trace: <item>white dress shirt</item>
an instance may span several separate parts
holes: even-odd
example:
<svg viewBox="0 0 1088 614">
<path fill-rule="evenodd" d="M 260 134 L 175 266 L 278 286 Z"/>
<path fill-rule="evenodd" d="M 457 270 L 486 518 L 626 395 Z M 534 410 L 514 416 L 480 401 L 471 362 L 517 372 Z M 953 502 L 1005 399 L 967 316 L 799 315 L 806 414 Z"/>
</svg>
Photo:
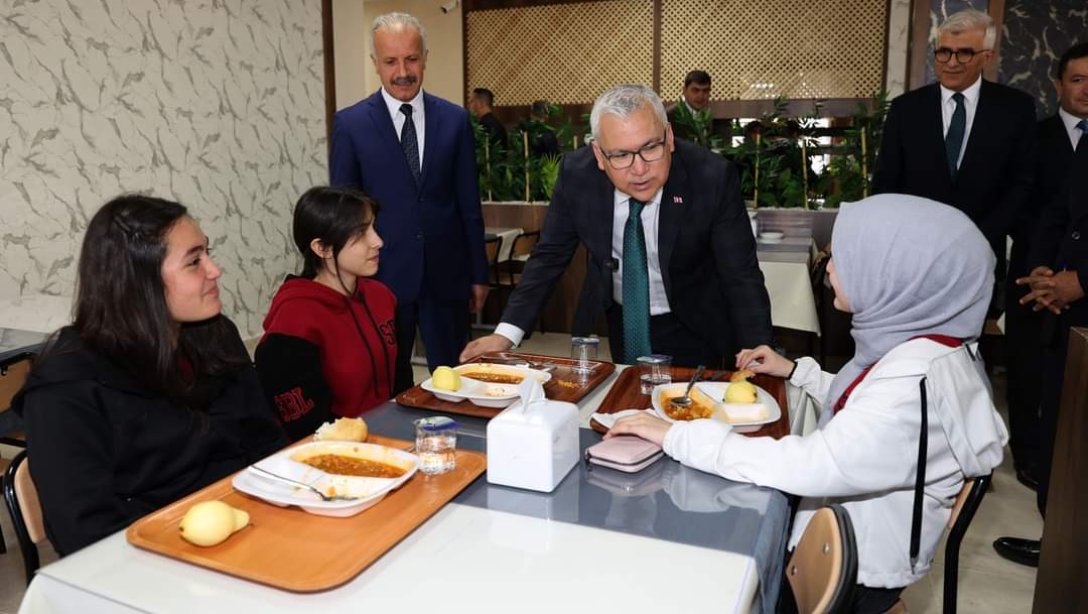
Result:
<svg viewBox="0 0 1088 614">
<path fill-rule="evenodd" d="M 1059 108 L 1058 114 L 1064 125 L 1073 148 L 1075 150 L 1083 133 L 1077 125 L 1083 118 L 1078 117 L 1068 112 L 1063 108 Z"/>
<path fill-rule="evenodd" d="M 640 216 L 642 222 L 646 250 L 650 300 L 650 316 L 661 315 L 671 311 L 668 302 L 663 281 L 658 251 L 658 230 L 660 205 L 663 189 L 659 189 L 650 201 L 645 203 Z M 612 257 L 619 266 L 614 271 L 612 278 L 612 290 L 613 300 L 622 305 L 622 285 L 623 235 L 629 212 L 629 204 L 630 196 L 616 189 L 614 193 L 612 230 Z M 514 325 L 502 321 L 495 329 L 495 333 L 507 338 L 515 345 L 519 345 L 526 332 Z"/>
<path fill-rule="evenodd" d="M 976 82 L 961 92 L 964 97 L 964 104 L 966 117 L 964 137 L 956 164 L 958 168 L 962 161 L 971 132 L 980 94 L 982 79 L 980 75 Z M 956 106 L 953 96 L 956 92 L 940 85 L 943 133 L 946 137 Z"/>
<path fill-rule="evenodd" d="M 422 169 L 424 157 L 424 140 L 425 125 L 423 95 L 422 88 L 413 99 L 407 103 L 412 106 L 412 116 L 418 142 L 419 161 Z M 404 102 L 393 97 L 382 87 L 381 92 L 390 114 L 398 140 L 399 140 L 406 116 L 401 112 L 401 106 Z"/>
</svg>

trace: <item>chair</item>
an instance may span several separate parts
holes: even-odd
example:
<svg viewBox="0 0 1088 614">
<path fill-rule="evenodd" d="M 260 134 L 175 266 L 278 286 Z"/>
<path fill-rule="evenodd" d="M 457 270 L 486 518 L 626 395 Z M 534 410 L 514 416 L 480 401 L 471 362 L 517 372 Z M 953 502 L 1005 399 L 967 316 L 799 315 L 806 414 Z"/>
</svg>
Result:
<svg viewBox="0 0 1088 614">
<path fill-rule="evenodd" d="M 506 266 L 508 277 L 508 285 L 512 288 L 516 287 L 520 280 L 521 274 L 527 261 L 540 238 L 540 231 L 532 231 L 528 232 L 524 232 L 516 237 L 512 245 L 509 258 L 506 262 Z"/>
<path fill-rule="evenodd" d="M 498 259 L 500 251 L 501 242 L 501 238 L 497 236 L 492 236 L 485 239 L 485 252 L 488 265 L 488 278 L 487 282 L 489 287 L 492 292 L 496 292 L 500 291 L 500 272 Z M 473 322 L 471 326 L 475 329 L 492 330 L 495 326 L 484 324 L 484 306 L 480 306 L 480 309 L 475 313 Z"/>
<path fill-rule="evenodd" d="M 31 479 L 25 449 L 15 457 L 5 472 L 3 479 L 3 488 L 4 502 L 11 517 L 13 526 L 22 552 L 27 584 L 29 584 L 40 564 L 37 545 L 46 539 L 43 516 L 36 489 Z"/>
<path fill-rule="evenodd" d="M 841 505 L 833 505 L 816 510 L 786 567 L 786 572 L 799 612 L 837 612 L 851 604 L 857 580 L 857 550 L 853 528 L 847 511 Z"/>
<path fill-rule="evenodd" d="M 943 611 L 947 614 L 955 614 L 957 606 L 959 550 L 964 536 L 988 489 L 992 478 L 992 474 L 973 478 L 968 478 L 957 497 L 948 523 L 949 533 L 946 541 L 943 601 Z"/>
<path fill-rule="evenodd" d="M 11 409 L 11 402 L 15 395 L 23 386 L 29 374 L 34 354 L 30 352 L 24 352 L 0 361 L 0 415 Z M 0 443 L 26 448 L 26 441 L 25 434 L 19 431 L 8 433 L 0 432 Z"/>
</svg>

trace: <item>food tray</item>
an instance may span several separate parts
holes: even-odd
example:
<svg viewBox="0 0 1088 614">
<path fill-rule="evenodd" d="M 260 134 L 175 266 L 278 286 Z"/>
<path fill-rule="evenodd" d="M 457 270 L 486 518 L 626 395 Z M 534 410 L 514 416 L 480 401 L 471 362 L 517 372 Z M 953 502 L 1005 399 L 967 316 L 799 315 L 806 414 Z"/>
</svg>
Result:
<svg viewBox="0 0 1088 614">
<path fill-rule="evenodd" d="M 282 508 L 236 491 L 229 476 L 139 520 L 127 529 L 126 538 L 135 546 L 185 562 L 288 591 L 313 592 L 334 588 L 351 580 L 433 515 L 486 470 L 486 456 L 478 452 L 458 449 L 456 469 L 448 473 L 430 476 L 418 473 L 376 505 L 355 516 L 344 518 L 314 516 L 294 507 Z M 181 539 L 178 526 L 185 513 L 195 502 L 221 500 L 250 514 L 252 524 L 214 547 L 198 547 Z M 366 441 L 404 449 L 410 446 L 411 442 L 372 435 Z"/>
<path fill-rule="evenodd" d="M 640 393 L 639 371 L 636 366 L 622 371 L 598 408 L 597 413 L 612 413 L 628 409 L 648 408 L 652 405 L 650 396 Z M 755 384 L 770 393 L 776 400 L 782 410 L 780 419 L 746 435 L 755 437 L 768 436 L 777 439 L 790 434 L 790 430 L 785 379 L 767 375 L 757 375 L 750 379 Z M 694 373 L 694 369 L 682 367 L 670 367 L 673 382 L 687 382 Z M 727 381 L 733 372 L 712 372 L 702 381 Z M 592 419 L 589 426 L 599 432 L 607 432 L 606 428 Z"/>
<path fill-rule="evenodd" d="M 544 387 L 545 397 L 552 400 L 576 403 L 602 383 L 615 369 L 615 365 L 608 362 L 593 361 L 590 363 L 593 370 L 587 379 L 581 379 L 573 372 L 572 368 L 576 361 L 569 358 L 506 351 L 485 354 L 469 362 L 493 362 L 497 364 L 515 364 L 528 362 L 534 369 L 542 366 L 553 367 L 552 378 Z M 503 409 L 476 406 L 467 401 L 458 402 L 442 401 L 418 385 L 396 396 L 395 400 L 399 405 L 421 409 L 437 411 L 446 414 L 457 414 L 488 418 L 498 415 Z"/>
</svg>

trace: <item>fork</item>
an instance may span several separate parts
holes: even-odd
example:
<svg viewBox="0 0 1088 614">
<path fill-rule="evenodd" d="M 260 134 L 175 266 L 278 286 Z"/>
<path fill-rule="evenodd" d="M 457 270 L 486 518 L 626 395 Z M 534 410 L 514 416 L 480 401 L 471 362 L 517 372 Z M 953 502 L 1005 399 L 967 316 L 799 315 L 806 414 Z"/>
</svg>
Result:
<svg viewBox="0 0 1088 614">
<path fill-rule="evenodd" d="M 327 502 L 336 501 L 352 501 L 360 499 L 356 496 L 334 495 L 328 495 L 312 485 L 285 477 L 268 471 L 256 465 L 251 465 L 250 469 L 270 479 L 284 483 L 297 486 L 308 489 L 318 495 L 322 500 Z"/>
</svg>

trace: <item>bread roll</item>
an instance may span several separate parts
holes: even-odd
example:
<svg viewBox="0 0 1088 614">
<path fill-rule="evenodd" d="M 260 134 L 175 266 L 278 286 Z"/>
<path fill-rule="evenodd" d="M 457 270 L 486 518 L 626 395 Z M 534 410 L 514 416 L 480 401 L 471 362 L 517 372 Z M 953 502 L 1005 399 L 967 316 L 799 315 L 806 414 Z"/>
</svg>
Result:
<svg viewBox="0 0 1088 614">
<path fill-rule="evenodd" d="M 361 418 L 340 418 L 332 423 L 326 423 L 319 427 L 315 434 L 314 439 L 321 441 L 338 441 L 365 442 L 368 435 L 368 428 L 366 422 Z"/>
</svg>

